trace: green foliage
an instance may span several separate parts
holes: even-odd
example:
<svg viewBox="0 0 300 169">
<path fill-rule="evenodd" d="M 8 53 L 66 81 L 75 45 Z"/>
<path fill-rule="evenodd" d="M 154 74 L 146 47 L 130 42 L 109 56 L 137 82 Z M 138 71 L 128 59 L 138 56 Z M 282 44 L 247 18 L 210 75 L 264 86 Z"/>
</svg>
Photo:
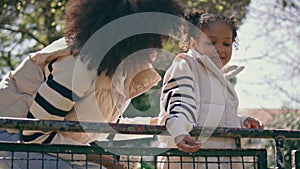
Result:
<svg viewBox="0 0 300 169">
<path fill-rule="evenodd" d="M 235 16 L 238 21 L 240 23 L 245 16 L 247 12 L 247 6 L 249 5 L 250 1 L 251 0 L 185 0 L 184 3 L 187 8 L 187 11 L 193 10 L 195 9 L 202 10 L 206 12 L 213 13 L 218 13 L 222 14 L 226 16 Z"/>
<path fill-rule="evenodd" d="M 0 3 L 0 34 L 1 32 L 0 41 L 1 44 L 0 49 L 1 52 L 0 57 L 0 61 L 1 73 L 3 74 L 10 69 L 14 69 L 16 65 L 20 62 L 22 57 L 31 52 L 37 51 L 45 46 L 49 43 L 57 39 L 63 35 L 64 23 L 64 8 L 65 0 L 48 0 L 44 1 L 40 0 L 2 0 Z"/>
</svg>

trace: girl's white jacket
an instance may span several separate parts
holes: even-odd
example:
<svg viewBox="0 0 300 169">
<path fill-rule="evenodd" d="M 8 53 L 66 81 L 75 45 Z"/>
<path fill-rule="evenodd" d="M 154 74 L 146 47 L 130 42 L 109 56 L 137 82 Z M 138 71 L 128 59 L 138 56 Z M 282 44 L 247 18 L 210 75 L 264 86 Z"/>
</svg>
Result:
<svg viewBox="0 0 300 169">
<path fill-rule="evenodd" d="M 165 74 L 161 98 L 161 112 L 159 116 L 159 123 L 166 126 L 172 137 L 162 136 L 159 137 L 161 147 L 176 147 L 174 140 L 180 136 L 188 135 L 194 126 L 201 126 L 212 131 L 217 127 L 240 128 L 242 123 L 248 117 L 241 117 L 237 115 L 238 103 L 238 97 L 229 79 L 233 77 L 241 71 L 244 67 L 232 66 L 221 69 L 217 68 L 210 58 L 199 53 L 195 50 L 191 49 L 188 52 L 177 55 L 172 64 Z M 235 148 L 235 143 L 234 139 L 220 138 L 212 138 L 211 136 L 212 132 L 201 133 L 197 139 L 202 142 L 201 148 Z"/>
</svg>

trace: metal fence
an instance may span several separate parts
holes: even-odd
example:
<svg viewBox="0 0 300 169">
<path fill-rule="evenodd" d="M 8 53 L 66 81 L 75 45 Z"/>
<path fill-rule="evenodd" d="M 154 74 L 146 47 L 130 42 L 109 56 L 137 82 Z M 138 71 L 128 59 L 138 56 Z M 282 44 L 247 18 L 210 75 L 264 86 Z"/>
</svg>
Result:
<svg viewBox="0 0 300 169">
<path fill-rule="evenodd" d="M 139 135 L 143 134 L 152 135 L 168 135 L 164 126 L 113 124 L 78 122 L 50 121 L 23 119 L 16 119 L 0 118 L 0 128 L 5 129 L 15 129 L 19 130 L 20 143 L 16 143 L 0 142 L 0 169 L 8 168 L 13 169 L 31 169 L 40 168 L 44 169 L 87 168 L 105 168 L 101 166 L 109 168 L 118 168 L 121 166 L 128 168 L 154 169 L 163 167 L 172 169 L 181 168 L 187 169 L 218 168 L 223 169 L 227 168 L 260 169 L 267 169 L 267 151 L 264 149 L 242 149 L 239 140 L 242 138 L 261 138 L 274 139 L 276 143 L 276 160 L 278 169 L 285 168 L 283 161 L 283 144 L 285 139 L 300 139 L 300 131 L 284 130 L 267 130 L 245 129 L 218 128 L 212 132 L 212 137 L 222 137 L 235 138 L 237 141 L 237 149 L 201 149 L 194 153 L 185 153 L 181 152 L 176 149 L 166 149 L 155 147 L 146 147 L 137 145 L 130 147 L 119 145 L 112 145 L 108 144 L 104 146 L 97 144 L 90 146 L 62 145 L 30 144 L 22 142 L 22 136 L 23 130 L 57 131 L 74 132 L 105 133 L 109 133 L 134 134 Z M 206 132 L 211 133 L 211 131 L 205 130 L 200 127 L 195 127 L 190 134 L 197 135 L 201 132 Z M 299 151 L 295 151 L 295 168 L 299 169 Z M 92 155 L 96 155 L 91 162 L 88 158 Z"/>
<path fill-rule="evenodd" d="M 144 148 L 109 147 L 109 151 L 99 147 L 94 147 L 67 145 L 47 145 L 27 144 L 5 143 L 1 143 L 0 146 L 1 151 L 6 151 L 5 156 L 1 157 L 0 162 L 6 166 L 4 167 L 13 169 L 20 168 L 59 169 L 72 168 L 101 168 L 101 165 L 94 165 L 89 162 L 92 162 L 101 164 L 110 163 L 111 168 L 118 168 L 116 164 L 120 164 L 127 168 L 159 168 L 159 165 L 164 164 L 168 168 L 187 168 L 191 169 L 196 168 L 210 168 L 214 166 L 217 168 L 233 168 L 238 165 L 242 168 L 250 168 L 263 169 L 267 168 L 266 161 L 266 150 L 254 149 L 236 150 L 230 149 L 226 150 L 214 149 L 201 150 L 194 153 L 184 153 L 174 149 Z M 105 160 L 100 156 L 98 160 L 92 161 L 88 161 L 86 157 L 90 154 L 110 155 L 112 157 L 111 161 Z M 176 157 L 174 160 L 160 161 L 162 158 L 170 159 Z M 159 151 L 163 151 L 163 153 L 156 154 Z M 225 156 L 229 160 L 224 161 Z M 59 157 L 64 157 L 63 160 Z M 52 154 L 50 156 L 45 154 Z M 132 152 L 129 155 L 128 152 Z M 137 153 L 132 153 L 133 151 Z"/>
</svg>

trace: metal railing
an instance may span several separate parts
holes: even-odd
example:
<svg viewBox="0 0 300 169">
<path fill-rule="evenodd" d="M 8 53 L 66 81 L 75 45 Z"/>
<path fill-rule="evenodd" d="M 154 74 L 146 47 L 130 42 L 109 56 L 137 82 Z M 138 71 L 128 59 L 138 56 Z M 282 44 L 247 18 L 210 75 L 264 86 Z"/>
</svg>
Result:
<svg viewBox="0 0 300 169">
<path fill-rule="evenodd" d="M 266 151 L 261 149 L 252 149 L 240 150 L 228 149 L 224 150 L 220 149 L 206 149 L 198 151 L 194 153 L 184 153 L 174 149 L 152 148 L 135 148 L 113 147 L 109 147 L 109 150 L 98 147 L 93 147 L 69 145 L 52 145 L 30 144 L 0 143 L 0 151 L 7 151 L 11 152 L 1 159 L 0 161 L 6 160 L 10 163 L 9 168 L 14 168 L 13 165 L 15 161 L 22 161 L 22 165 L 25 168 L 31 168 L 32 164 L 32 161 L 40 161 L 41 165 L 35 168 L 49 168 L 49 163 L 53 163 L 51 169 L 59 169 L 62 165 L 66 166 L 63 162 L 67 161 L 74 165 L 77 163 L 82 163 L 81 168 L 89 168 L 86 158 L 88 154 L 92 154 L 109 155 L 113 156 L 116 161 L 110 161 L 113 162 L 119 161 L 118 162 L 123 164 L 127 168 L 133 168 L 134 164 L 132 163 L 137 163 L 139 168 L 157 168 L 157 163 L 166 163 L 166 165 L 171 166 L 175 165 L 178 166 L 195 166 L 193 167 L 180 167 L 183 168 L 197 168 L 196 166 L 200 164 L 207 165 L 213 164 L 222 168 L 223 165 L 232 166 L 239 163 L 242 168 L 250 168 L 265 169 L 267 168 L 266 157 Z M 52 157 L 60 157 L 64 155 L 71 157 L 68 159 L 60 160 L 57 158 L 42 157 L 35 154 L 31 155 L 33 153 L 43 153 L 52 154 Z M 170 158 L 177 157 L 177 160 L 162 162 L 158 159 L 163 157 Z M 101 160 L 101 157 L 93 162 L 98 163 L 103 163 L 108 161 Z M 228 157 L 232 161 L 221 161 L 221 158 Z M 79 159 L 74 156 L 84 155 L 84 157 Z M 240 159 L 236 160 L 232 157 L 240 157 Z M 203 158 L 203 161 L 199 161 L 199 157 Z M 190 160 L 185 160 L 186 157 L 190 157 Z M 174 167 L 166 167 L 169 168 L 176 168 Z M 161 152 L 163 153 L 156 153 Z"/>
<path fill-rule="evenodd" d="M 0 150 L 11 152 L 5 156 L 2 156 L 2 160 L 10 161 L 11 165 L 7 168 L 14 168 L 13 163 L 21 158 L 26 159 L 23 166 L 27 166 L 27 168 L 31 165 L 31 161 L 37 160 L 53 162 L 58 169 L 61 162 L 58 158 L 52 159 L 47 159 L 30 155 L 35 152 L 51 154 L 53 156 L 60 156 L 64 154 L 70 157 L 69 161 L 73 163 L 80 162 L 85 162 L 86 168 L 89 168 L 86 156 L 90 154 L 108 155 L 112 156 L 114 160 L 124 164 L 128 169 L 137 162 L 140 168 L 145 168 L 146 165 L 157 169 L 157 163 L 165 163 L 160 161 L 161 157 L 167 159 L 175 156 L 178 160 L 167 160 L 167 166 L 173 166 L 170 164 L 175 164 L 183 169 L 186 164 L 195 168 L 199 165 L 208 166 L 209 164 L 216 165 L 218 169 L 225 165 L 231 166 L 238 163 L 244 168 L 256 168 L 263 169 L 267 168 L 267 153 L 265 149 L 242 149 L 240 141 L 241 138 L 250 138 L 275 139 L 276 155 L 276 164 L 278 169 L 285 169 L 283 157 L 283 146 L 286 139 L 300 140 L 300 130 L 271 130 L 249 129 L 218 128 L 213 131 L 199 127 L 195 127 L 190 134 L 193 135 L 198 135 L 205 132 L 212 133 L 212 137 L 220 137 L 235 138 L 237 141 L 237 149 L 202 149 L 194 153 L 184 153 L 175 149 L 149 148 L 145 147 L 133 148 L 119 146 L 100 148 L 102 147 L 87 146 L 61 145 L 24 144 L 22 140 L 24 130 L 30 130 L 72 132 L 103 133 L 125 134 L 169 135 L 164 126 L 143 125 L 123 124 L 91 123 L 87 122 L 47 121 L 41 120 L 9 118 L 0 118 L 0 128 L 5 129 L 15 129 L 19 131 L 20 143 L 0 143 Z M 295 151 L 295 167 L 299 169 L 299 151 Z M 83 155 L 86 157 L 79 159 L 75 158 L 76 155 Z M 104 162 L 101 157 L 95 162 L 100 163 Z M 21 153 L 23 154 L 15 156 Z"/>
</svg>

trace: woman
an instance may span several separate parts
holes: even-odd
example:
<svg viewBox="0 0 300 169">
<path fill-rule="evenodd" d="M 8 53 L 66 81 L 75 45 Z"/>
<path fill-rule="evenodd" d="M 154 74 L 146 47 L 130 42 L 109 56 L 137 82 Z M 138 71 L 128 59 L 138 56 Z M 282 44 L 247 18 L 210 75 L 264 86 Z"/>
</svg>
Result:
<svg viewBox="0 0 300 169">
<path fill-rule="evenodd" d="M 1 83 L 1 95 L 8 99 L 0 104 L 0 117 L 25 117 L 34 119 L 70 121 L 103 122 L 113 123 L 117 121 L 128 105 L 131 99 L 145 92 L 159 81 L 160 77 L 151 64 L 155 56 L 152 52 L 137 58 L 127 58 L 130 54 L 143 49 L 162 47 L 162 40 L 167 37 L 153 33 L 148 33 L 133 35 L 120 40 L 101 57 L 102 53 L 97 53 L 87 45 L 90 38 L 99 30 L 125 16 L 147 12 L 157 12 L 171 14 L 177 16 L 182 16 L 183 10 L 176 0 L 163 0 L 159 1 L 147 0 L 69 0 L 66 6 L 66 16 L 65 37 L 54 42 L 37 53 L 31 54 L 13 71 L 8 74 Z M 97 139 L 106 137 L 106 135 L 95 133 L 48 132 L 36 131 L 24 131 L 24 141 L 30 143 L 88 145 Z M 18 141 L 16 135 L 13 131 L 1 131 L 3 141 Z M 111 39 L 102 39 L 93 43 L 98 48 L 103 48 Z M 118 29 L 125 29 L 121 25 L 107 32 L 113 38 Z M 91 155 L 89 160 L 101 159 L 97 156 Z M 170 30 L 163 30 L 170 33 Z M 12 140 L 3 138 L 13 138 Z"/>
</svg>

